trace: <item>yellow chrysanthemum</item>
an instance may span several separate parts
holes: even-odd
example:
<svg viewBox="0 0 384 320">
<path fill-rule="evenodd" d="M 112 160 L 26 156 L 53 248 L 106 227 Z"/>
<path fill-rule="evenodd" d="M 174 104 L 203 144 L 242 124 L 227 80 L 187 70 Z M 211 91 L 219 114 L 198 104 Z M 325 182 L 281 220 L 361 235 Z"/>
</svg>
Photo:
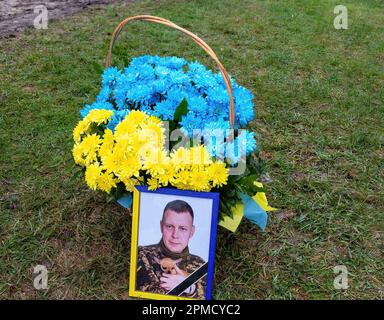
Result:
<svg viewBox="0 0 384 320">
<path fill-rule="evenodd" d="M 151 190 L 155 190 L 159 188 L 160 186 L 158 179 L 154 178 L 150 178 L 152 179 L 148 179 L 148 189 Z"/>
<path fill-rule="evenodd" d="M 120 122 L 115 128 L 115 134 L 114 134 L 116 141 L 119 141 L 125 139 L 129 139 L 130 137 L 131 136 L 135 134 L 135 131 L 136 129 L 126 118 Z"/>
<path fill-rule="evenodd" d="M 111 152 L 104 157 L 102 159 L 102 168 L 107 171 L 105 172 L 112 173 L 116 173 L 116 175 L 119 171 L 121 166 L 121 159 L 117 153 L 111 151 Z"/>
<path fill-rule="evenodd" d="M 141 143 L 150 145 L 153 148 L 162 148 L 165 139 L 164 138 L 164 129 L 158 124 L 150 123 L 148 124 L 144 124 L 141 131 L 139 136 L 140 138 Z"/>
<path fill-rule="evenodd" d="M 100 175 L 97 181 L 97 183 L 98 189 L 99 189 L 105 192 L 110 193 L 111 189 L 116 187 L 116 183 L 114 178 L 112 174 L 105 172 Z"/>
<path fill-rule="evenodd" d="M 183 147 L 179 147 L 176 151 L 173 151 L 171 155 L 171 160 L 174 166 L 178 169 L 184 168 L 185 166 L 190 164 L 191 155 L 190 150 Z"/>
<path fill-rule="evenodd" d="M 81 135 L 86 133 L 86 132 L 89 128 L 89 123 L 86 121 L 83 120 L 79 122 L 73 131 L 73 138 L 76 143 L 79 143 L 81 140 Z"/>
<path fill-rule="evenodd" d="M 113 133 L 110 129 L 106 129 L 104 132 L 104 134 L 101 147 L 99 149 L 98 154 L 101 158 L 105 158 L 107 156 L 111 154 L 114 146 L 114 137 Z"/>
<path fill-rule="evenodd" d="M 92 163 L 97 160 L 97 152 L 102 141 L 98 135 L 96 134 L 90 134 L 92 135 L 87 135 L 82 141 L 80 145 L 82 149 L 83 153 L 85 157 L 85 164 L 88 165 Z"/>
<path fill-rule="evenodd" d="M 176 170 L 172 163 L 170 161 L 167 165 L 163 165 L 164 171 L 160 174 L 154 176 L 159 180 L 159 183 L 163 186 L 167 186 L 168 184 L 172 184 L 171 185 L 175 182 Z"/>
<path fill-rule="evenodd" d="M 190 186 L 192 190 L 199 191 L 209 191 L 211 187 L 210 188 L 209 178 L 205 172 L 203 171 L 192 171 L 190 172 L 191 176 L 190 181 Z"/>
<path fill-rule="evenodd" d="M 114 113 L 112 110 L 100 109 L 92 109 L 84 119 L 85 122 L 90 123 L 95 123 L 98 125 L 105 123 L 111 118 Z"/>
<path fill-rule="evenodd" d="M 79 144 L 75 144 L 73 148 L 73 156 L 75 163 L 81 166 L 84 166 L 85 164 L 85 162 L 83 156 L 83 149 L 81 145 Z"/>
<path fill-rule="evenodd" d="M 185 170 L 187 171 L 181 170 L 183 171 L 179 171 L 175 176 L 175 178 L 173 184 L 176 188 L 181 189 L 188 189 L 190 185 L 191 173 L 189 170 Z"/>
<path fill-rule="evenodd" d="M 137 157 L 129 157 L 120 163 L 120 166 L 117 174 L 120 179 L 128 179 L 132 177 L 136 177 L 138 178 L 140 174 L 140 170 L 142 169 L 142 165 Z"/>
<path fill-rule="evenodd" d="M 165 173 L 170 162 L 170 158 L 167 155 L 166 151 L 157 149 L 158 150 L 152 150 L 152 151 L 147 157 L 144 162 L 143 169 L 148 171 L 151 175 L 160 175 Z"/>
<path fill-rule="evenodd" d="M 129 141 L 128 148 L 126 149 L 129 149 L 131 155 L 136 157 L 145 158 L 146 154 L 148 154 L 148 151 L 150 148 L 146 146 L 138 135 L 135 135 L 131 137 Z"/>
<path fill-rule="evenodd" d="M 135 185 L 139 184 L 137 179 L 133 179 L 129 178 L 130 179 L 121 178 L 123 179 L 120 179 L 124 184 L 127 191 L 132 192 L 133 192 Z"/>
<path fill-rule="evenodd" d="M 123 140 L 117 141 L 114 147 L 113 152 L 117 154 L 122 160 L 127 158 L 128 156 L 132 157 L 136 156 L 129 142 L 125 139 Z"/>
<path fill-rule="evenodd" d="M 152 123 L 157 124 L 163 126 L 163 121 L 159 118 L 155 116 L 151 115 L 147 118 L 147 122 L 150 123 Z"/>
<path fill-rule="evenodd" d="M 92 153 L 99 149 L 99 147 L 102 142 L 102 141 L 98 135 L 96 134 L 92 134 L 86 136 L 81 143 L 81 146 L 85 155 L 89 153 Z"/>
<path fill-rule="evenodd" d="M 95 163 L 88 166 L 87 166 L 85 174 L 85 179 L 87 184 L 92 190 L 96 190 L 97 189 L 98 181 L 100 177 L 102 172 L 100 166 L 96 163 Z"/>
<path fill-rule="evenodd" d="M 141 125 L 145 119 L 149 117 L 145 112 L 140 111 L 136 110 L 132 110 L 125 118 L 123 121 L 126 121 L 130 123 L 132 127 L 136 128 Z"/>
<path fill-rule="evenodd" d="M 190 148 L 190 160 L 192 165 L 199 165 L 197 166 L 211 164 L 212 162 L 210 155 L 205 146 L 201 145 L 199 146 L 198 146 Z"/>
<path fill-rule="evenodd" d="M 89 134 L 90 124 L 94 123 L 98 125 L 105 123 L 112 117 L 114 111 L 106 110 L 92 110 L 83 121 L 79 122 L 73 133 L 76 142 L 73 149 L 73 156 L 76 163 L 80 165 L 86 166 L 85 180 L 91 189 L 99 189 L 109 193 L 119 182 L 123 182 L 127 191 L 133 191 L 135 185 L 146 183 L 151 191 L 160 187 L 170 185 L 180 189 L 188 189 L 198 191 L 209 191 L 213 187 L 220 187 L 227 183 L 228 171 L 224 162 L 213 162 L 207 149 L 202 145 L 190 148 L 179 148 L 170 155 L 162 148 L 165 140 L 163 124 L 160 119 L 140 111 L 131 111 L 127 117 L 116 126 L 114 134 L 110 129 L 105 129 L 103 134 Z"/>
<path fill-rule="evenodd" d="M 225 163 L 221 162 L 217 162 L 210 164 L 207 168 L 207 173 L 210 180 L 212 180 L 212 183 L 214 187 L 221 187 L 221 186 L 226 184 L 228 179 L 228 174 L 229 170 L 226 167 Z"/>
</svg>

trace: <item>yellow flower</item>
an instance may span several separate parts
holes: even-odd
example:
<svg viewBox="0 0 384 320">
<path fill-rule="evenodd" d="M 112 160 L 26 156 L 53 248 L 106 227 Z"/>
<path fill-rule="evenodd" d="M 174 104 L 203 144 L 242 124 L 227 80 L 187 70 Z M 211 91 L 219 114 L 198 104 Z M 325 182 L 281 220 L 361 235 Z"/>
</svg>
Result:
<svg viewBox="0 0 384 320">
<path fill-rule="evenodd" d="M 116 187 L 116 183 L 114 178 L 112 174 L 105 172 L 100 175 L 97 181 L 97 185 L 99 189 L 108 193 L 110 193 L 111 189 Z"/>
<path fill-rule="evenodd" d="M 88 166 L 87 166 L 85 174 L 85 178 L 86 182 L 88 185 L 92 190 L 96 190 L 98 181 L 101 175 L 101 170 L 100 166 L 96 163 L 95 163 Z"/>
<path fill-rule="evenodd" d="M 116 175 L 119 171 L 121 166 L 121 159 L 118 155 L 118 154 L 111 151 L 110 153 L 102 158 L 102 168 L 107 171 L 105 172 L 112 173 L 116 173 Z"/>
<path fill-rule="evenodd" d="M 97 134 L 92 134 L 86 136 L 81 143 L 81 146 L 85 155 L 89 154 L 87 153 L 92 153 L 98 150 L 100 145 L 103 142 Z"/>
<path fill-rule="evenodd" d="M 123 182 L 125 186 L 127 191 L 132 192 L 133 192 L 135 185 L 139 184 L 137 179 L 133 179 L 129 178 L 130 179 L 121 178 L 120 180 Z"/>
<path fill-rule="evenodd" d="M 116 153 L 117 156 L 122 159 L 122 160 L 127 158 L 129 156 L 134 156 L 133 149 L 132 151 L 132 147 L 129 143 L 128 140 L 124 139 L 125 140 L 120 140 L 116 142 L 114 148 L 113 147 L 113 152 Z"/>
<path fill-rule="evenodd" d="M 184 170 L 180 171 L 175 175 L 175 178 L 173 184 L 176 188 L 181 189 L 188 189 L 190 185 L 190 182 L 191 174 L 189 170 L 184 171 Z"/>
<path fill-rule="evenodd" d="M 143 168 L 140 162 L 137 157 L 129 157 L 120 163 L 120 166 L 117 174 L 120 179 L 128 179 L 134 176 L 138 178 L 140 173 L 139 171 Z"/>
<path fill-rule="evenodd" d="M 146 156 L 145 155 L 144 151 L 149 149 L 141 140 L 139 136 L 137 135 L 132 135 L 129 140 L 128 143 L 128 148 L 125 149 L 129 149 L 131 157 L 132 156 L 137 156 L 141 158 Z"/>
<path fill-rule="evenodd" d="M 103 141 L 102 139 L 102 144 L 98 152 L 98 154 L 102 159 L 110 154 L 111 154 L 114 146 L 114 137 L 113 133 L 110 129 L 106 129 L 104 132 Z"/>
<path fill-rule="evenodd" d="M 154 175 L 158 175 L 163 174 L 165 173 L 170 162 L 170 160 L 168 156 L 167 155 L 166 151 L 159 149 L 155 150 L 153 150 L 147 157 L 144 161 L 143 169 L 145 170 L 153 176 Z"/>
<path fill-rule="evenodd" d="M 144 112 L 136 110 L 132 110 L 125 118 L 123 121 L 126 121 L 130 123 L 130 125 L 136 129 L 137 127 L 141 125 L 144 120 L 149 116 Z"/>
<path fill-rule="evenodd" d="M 111 118 L 114 113 L 112 110 L 100 109 L 92 109 L 84 119 L 85 122 L 90 123 L 95 123 L 98 125 L 105 123 Z"/>
<path fill-rule="evenodd" d="M 191 147 L 190 150 L 191 164 L 200 166 L 201 165 L 206 165 L 212 163 L 212 161 L 209 153 L 204 145 L 199 145 L 201 146 Z"/>
<path fill-rule="evenodd" d="M 209 191 L 210 189 L 209 178 L 205 172 L 201 171 L 191 171 L 190 185 L 191 189 L 192 189 L 196 191 Z"/>
<path fill-rule="evenodd" d="M 212 182 L 214 187 L 221 187 L 221 186 L 226 184 L 228 179 L 228 174 L 229 170 L 226 167 L 225 163 L 221 162 L 216 162 L 211 164 L 207 167 L 207 173 L 209 177 L 209 179 L 213 181 Z"/>
<path fill-rule="evenodd" d="M 189 165 L 190 163 L 191 155 L 190 150 L 183 147 L 181 147 L 176 150 L 172 152 L 171 156 L 171 160 L 176 169 L 180 169 L 185 167 L 185 165 Z"/>
<path fill-rule="evenodd" d="M 163 165 L 163 169 L 162 173 L 154 176 L 155 177 L 159 180 L 159 182 L 162 186 L 166 186 L 169 184 L 174 184 L 175 180 L 176 173 L 176 169 L 175 168 L 171 162 L 167 163 L 169 164 Z"/>
<path fill-rule="evenodd" d="M 148 189 L 150 190 L 154 190 L 158 189 L 160 185 L 159 186 L 159 181 L 157 179 L 153 178 L 149 179 L 148 180 Z"/>
<path fill-rule="evenodd" d="M 150 145 L 153 148 L 162 148 L 165 139 L 164 138 L 164 128 L 162 128 L 159 124 L 151 123 L 147 123 L 142 126 L 142 129 L 139 136 L 140 138 L 141 143 Z"/>
<path fill-rule="evenodd" d="M 97 160 L 97 151 L 102 141 L 98 135 L 96 134 L 90 134 L 92 135 L 87 135 L 83 140 L 80 145 L 82 149 L 83 153 L 85 157 L 85 164 L 88 165 Z"/>
<path fill-rule="evenodd" d="M 129 139 L 130 136 L 135 134 L 136 129 L 126 118 L 120 122 L 115 128 L 115 137 L 116 141 L 118 141 L 124 139 Z"/>
<path fill-rule="evenodd" d="M 85 164 L 85 162 L 83 156 L 83 150 L 81 145 L 79 144 L 75 144 L 73 148 L 73 156 L 75 163 L 81 166 L 84 166 Z"/>
<path fill-rule="evenodd" d="M 86 121 L 83 120 L 79 122 L 73 131 L 73 138 L 76 143 L 79 143 L 81 140 L 81 135 L 85 133 L 89 128 L 89 123 Z"/>
<path fill-rule="evenodd" d="M 162 122 L 163 123 L 161 119 L 155 116 L 151 115 L 146 119 L 146 121 L 145 122 L 149 124 L 150 123 L 151 123 L 162 126 Z"/>
<path fill-rule="evenodd" d="M 89 133 L 90 124 L 95 123 L 99 125 L 108 121 L 113 114 L 111 110 L 92 110 L 85 119 L 78 124 L 74 131 L 74 138 L 76 142 L 73 149 L 73 156 L 76 163 L 80 165 L 86 166 L 85 180 L 91 189 L 99 189 L 109 193 L 120 182 L 124 183 L 126 190 L 133 191 L 135 185 L 142 184 L 146 181 L 150 190 L 155 190 L 160 187 L 170 185 L 180 189 L 187 189 L 199 191 L 209 191 L 213 187 L 220 187 L 228 182 L 228 170 L 223 162 L 213 162 L 208 151 L 204 145 L 188 148 L 181 147 L 170 155 L 162 148 L 165 140 L 163 124 L 160 119 L 150 116 L 143 112 L 134 110 L 129 113 L 127 117 L 116 126 L 114 134 L 110 129 L 105 129 L 103 134 Z"/>
</svg>

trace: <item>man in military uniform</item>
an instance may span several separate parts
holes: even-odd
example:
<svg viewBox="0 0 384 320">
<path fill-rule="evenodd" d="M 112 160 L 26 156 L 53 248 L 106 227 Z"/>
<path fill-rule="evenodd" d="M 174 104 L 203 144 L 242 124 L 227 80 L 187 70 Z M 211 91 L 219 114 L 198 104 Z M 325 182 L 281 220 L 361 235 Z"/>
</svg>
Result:
<svg viewBox="0 0 384 320">
<path fill-rule="evenodd" d="M 202 258 L 189 253 L 188 244 L 190 238 L 194 235 L 195 227 L 193 224 L 194 214 L 192 208 L 187 202 L 180 200 L 176 200 L 168 203 L 164 209 L 162 219 L 160 222 L 162 237 L 158 244 L 146 246 L 139 246 L 138 251 L 137 280 L 136 286 L 139 291 L 149 292 L 153 293 L 166 294 L 187 278 L 192 273 L 206 263 Z M 201 299 L 205 299 L 206 275 L 205 275 L 181 293 L 180 296 Z"/>
</svg>

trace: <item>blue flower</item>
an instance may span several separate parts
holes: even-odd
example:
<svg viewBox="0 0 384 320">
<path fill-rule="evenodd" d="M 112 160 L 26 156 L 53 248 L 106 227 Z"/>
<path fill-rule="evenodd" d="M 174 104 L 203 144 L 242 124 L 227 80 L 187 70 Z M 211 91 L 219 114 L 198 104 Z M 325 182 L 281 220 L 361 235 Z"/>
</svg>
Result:
<svg viewBox="0 0 384 320">
<path fill-rule="evenodd" d="M 164 78 L 171 74 L 172 70 L 166 67 L 162 66 L 156 66 L 154 69 L 154 71 L 155 75 L 161 78 Z"/>
<path fill-rule="evenodd" d="M 254 132 L 251 132 L 247 130 L 241 130 L 240 134 L 239 135 L 235 140 L 237 140 L 238 143 L 242 144 L 243 148 L 245 147 L 245 150 L 247 155 L 255 151 L 257 147 L 256 148 L 256 143 L 254 135 Z"/>
<path fill-rule="evenodd" d="M 96 99 L 97 102 L 106 102 L 110 99 L 112 91 L 110 87 L 108 86 L 103 86 Z"/>
<path fill-rule="evenodd" d="M 196 61 L 194 62 L 188 63 L 189 72 L 194 73 L 198 73 L 205 72 L 207 70 L 205 66 L 200 64 L 200 63 Z"/>
<path fill-rule="evenodd" d="M 192 138 L 193 134 L 193 130 L 196 129 L 201 129 L 203 126 L 203 119 L 192 112 L 188 112 L 187 114 L 183 116 L 181 121 L 180 123 L 181 127 L 185 130 L 183 131 L 187 132 Z"/>
<path fill-rule="evenodd" d="M 152 90 L 150 86 L 144 85 L 138 84 L 140 85 L 133 86 L 128 89 L 126 93 L 126 98 L 133 101 L 137 103 L 140 102 L 144 102 L 150 99 L 152 95 Z"/>
<path fill-rule="evenodd" d="M 211 88 L 208 88 L 207 92 L 207 96 L 210 101 L 212 101 L 212 103 L 220 103 L 229 105 L 229 96 L 228 92 L 221 87 L 215 87 Z"/>
<path fill-rule="evenodd" d="M 188 96 L 187 97 L 188 109 L 194 112 L 199 113 L 199 112 L 204 113 L 208 113 L 209 111 L 208 103 L 207 102 L 203 97 L 196 95 L 190 95 Z"/>
<path fill-rule="evenodd" d="M 147 80 L 147 81 L 152 80 L 155 78 L 155 74 L 154 69 L 151 65 L 144 65 L 140 67 L 142 68 L 138 68 L 138 73 L 137 77 L 140 79 Z"/>
<path fill-rule="evenodd" d="M 189 77 L 181 70 L 173 71 L 171 71 L 169 75 L 170 80 L 167 80 L 171 82 L 173 83 L 171 84 L 178 85 L 182 85 L 188 82 L 189 81 Z"/>
<path fill-rule="evenodd" d="M 187 62 L 185 59 L 176 57 L 162 57 L 164 58 L 156 57 L 158 58 L 156 62 L 157 65 L 165 66 L 165 67 L 178 70 L 182 69 L 187 63 Z"/>
<path fill-rule="evenodd" d="M 142 55 L 144 56 L 135 57 L 132 59 L 130 65 L 135 66 L 139 66 L 139 67 L 143 65 L 144 64 L 150 64 L 154 62 L 155 59 L 156 58 L 150 55 Z"/>
<path fill-rule="evenodd" d="M 164 101 L 162 101 L 156 104 L 154 108 L 154 115 L 161 118 L 163 120 L 172 120 L 175 112 L 178 105 L 178 103 L 170 99 Z"/>
<path fill-rule="evenodd" d="M 178 87 L 174 86 L 175 87 L 172 87 L 168 90 L 166 95 L 167 99 L 171 100 L 178 104 L 179 105 L 186 95 L 186 93 Z"/>
<path fill-rule="evenodd" d="M 124 118 L 118 114 L 125 115 L 132 109 L 138 109 L 157 116 L 164 120 L 172 120 L 175 112 L 183 99 L 187 99 L 188 107 L 188 113 L 182 117 L 180 124 L 182 130 L 192 136 L 194 129 L 216 130 L 221 129 L 226 130 L 230 129 L 229 118 L 229 96 L 221 73 L 213 72 L 198 62 L 189 62 L 184 59 L 176 57 L 165 57 L 145 55 L 133 58 L 128 66 L 122 71 L 115 67 L 106 68 L 102 76 L 102 86 L 95 103 L 85 106 L 81 113 L 84 118 L 91 109 L 110 109 L 117 110 L 109 125 L 112 129 Z M 235 107 L 235 129 L 244 128 L 254 117 L 253 95 L 250 91 L 239 85 L 231 77 Z M 245 148 L 247 154 L 257 149 L 253 133 L 247 131 L 244 136 Z M 221 145 L 217 147 L 212 144 L 210 150 L 214 156 L 222 156 Z M 235 160 L 240 156 L 235 151 L 229 151 L 228 155 Z M 243 140 L 241 135 L 235 139 L 233 143 L 235 147 L 239 140 Z"/>
<path fill-rule="evenodd" d="M 118 80 L 122 73 L 121 72 L 117 67 L 110 67 L 106 69 L 105 69 L 102 76 L 102 86 L 111 85 L 116 81 Z"/>
</svg>

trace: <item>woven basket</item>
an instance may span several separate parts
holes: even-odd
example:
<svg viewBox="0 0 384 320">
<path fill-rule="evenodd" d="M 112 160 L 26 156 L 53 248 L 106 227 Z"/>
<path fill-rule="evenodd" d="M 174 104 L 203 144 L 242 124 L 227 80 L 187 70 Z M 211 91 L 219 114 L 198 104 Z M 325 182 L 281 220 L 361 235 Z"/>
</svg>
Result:
<svg viewBox="0 0 384 320">
<path fill-rule="evenodd" d="M 147 15 L 140 15 L 136 16 L 129 17 L 122 21 L 115 29 L 113 33 L 106 60 L 106 67 L 111 67 L 111 57 L 113 48 L 116 41 L 124 26 L 129 22 L 138 20 L 143 21 L 147 21 L 162 24 L 180 31 L 188 36 L 209 54 L 211 58 L 215 61 L 223 77 L 229 96 L 229 117 L 231 128 L 234 129 L 235 125 L 235 117 L 234 102 L 232 90 L 232 86 L 230 81 L 230 77 L 220 61 L 212 49 L 200 38 L 196 35 L 189 31 L 179 26 L 168 20 L 159 17 Z"/>
</svg>

